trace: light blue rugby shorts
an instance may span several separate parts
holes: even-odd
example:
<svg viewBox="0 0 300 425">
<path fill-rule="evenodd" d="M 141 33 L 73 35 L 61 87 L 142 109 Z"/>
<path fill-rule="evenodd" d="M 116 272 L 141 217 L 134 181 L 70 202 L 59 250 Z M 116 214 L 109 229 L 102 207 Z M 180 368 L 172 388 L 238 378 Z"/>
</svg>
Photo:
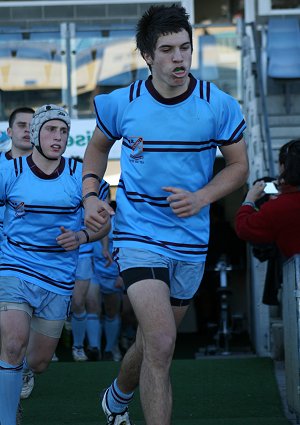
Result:
<svg viewBox="0 0 300 425">
<path fill-rule="evenodd" d="M 125 289 L 116 287 L 115 285 L 117 277 L 112 277 L 94 273 L 93 277 L 92 278 L 91 283 L 99 285 L 100 288 L 100 292 L 104 294 L 123 293 Z"/>
<path fill-rule="evenodd" d="M 75 276 L 75 280 L 89 280 L 92 278 L 93 272 L 93 258 L 92 256 L 88 256 L 80 257 L 79 255 Z"/>
<path fill-rule="evenodd" d="M 59 338 L 66 318 L 69 314 L 70 308 L 70 295 L 62 295 L 51 292 L 39 286 L 13 276 L 0 276 L 0 311 L 13 310 L 19 310 L 24 311 L 32 318 L 31 323 L 31 328 L 40 333 L 53 338 Z"/>
<path fill-rule="evenodd" d="M 197 262 L 181 261 L 173 259 L 151 251 L 139 249 L 127 248 L 119 248 L 115 257 L 115 259 L 119 266 L 121 272 L 131 268 L 165 268 L 169 270 L 170 290 L 170 297 L 179 300 L 191 300 L 199 288 L 203 275 L 205 266 L 205 262 Z"/>
</svg>

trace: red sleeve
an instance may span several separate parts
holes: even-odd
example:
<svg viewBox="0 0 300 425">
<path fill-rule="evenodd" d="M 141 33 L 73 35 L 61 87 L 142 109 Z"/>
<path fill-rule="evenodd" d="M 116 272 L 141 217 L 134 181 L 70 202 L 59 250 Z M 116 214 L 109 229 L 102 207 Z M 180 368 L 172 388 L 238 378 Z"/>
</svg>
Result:
<svg viewBox="0 0 300 425">
<path fill-rule="evenodd" d="M 235 219 L 235 229 L 238 236 L 242 239 L 250 242 L 257 243 L 270 243 L 275 241 L 275 234 L 268 206 L 267 209 L 265 203 L 258 212 L 253 207 L 245 205 L 246 206 L 241 206 L 237 212 Z"/>
</svg>

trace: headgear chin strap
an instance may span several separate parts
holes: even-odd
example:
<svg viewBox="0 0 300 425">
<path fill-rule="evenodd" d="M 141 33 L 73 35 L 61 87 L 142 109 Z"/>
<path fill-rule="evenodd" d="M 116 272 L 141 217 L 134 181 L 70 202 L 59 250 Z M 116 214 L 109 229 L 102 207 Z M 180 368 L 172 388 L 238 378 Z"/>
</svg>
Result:
<svg viewBox="0 0 300 425">
<path fill-rule="evenodd" d="M 41 107 L 36 110 L 31 121 L 30 126 L 30 141 L 36 148 L 42 156 L 49 160 L 56 160 L 53 158 L 49 158 L 44 154 L 40 145 L 40 131 L 43 125 L 47 122 L 51 120 L 60 120 L 64 122 L 67 126 L 69 133 L 71 123 L 70 118 L 66 110 L 59 106 L 53 104 L 49 104 Z"/>
</svg>

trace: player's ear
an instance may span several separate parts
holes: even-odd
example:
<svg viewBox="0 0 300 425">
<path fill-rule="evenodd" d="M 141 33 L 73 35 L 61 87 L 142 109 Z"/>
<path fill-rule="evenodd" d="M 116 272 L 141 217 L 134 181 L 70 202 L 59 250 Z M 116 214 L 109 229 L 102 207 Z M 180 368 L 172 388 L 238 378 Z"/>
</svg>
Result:
<svg viewBox="0 0 300 425">
<path fill-rule="evenodd" d="M 148 53 L 144 53 L 142 56 L 148 66 L 151 66 L 153 64 L 153 60 L 150 54 Z"/>
</svg>

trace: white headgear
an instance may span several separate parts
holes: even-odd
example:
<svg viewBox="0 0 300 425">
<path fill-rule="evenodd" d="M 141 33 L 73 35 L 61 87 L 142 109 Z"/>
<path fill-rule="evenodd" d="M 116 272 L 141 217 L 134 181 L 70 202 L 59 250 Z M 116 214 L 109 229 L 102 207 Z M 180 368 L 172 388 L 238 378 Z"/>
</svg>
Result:
<svg viewBox="0 0 300 425">
<path fill-rule="evenodd" d="M 60 120 L 66 123 L 69 132 L 71 123 L 69 115 L 65 109 L 59 106 L 53 104 L 49 104 L 41 107 L 36 110 L 31 121 L 30 126 L 30 137 L 31 143 L 37 147 L 39 147 L 40 143 L 40 131 L 42 126 L 47 122 L 51 120 Z"/>
</svg>

